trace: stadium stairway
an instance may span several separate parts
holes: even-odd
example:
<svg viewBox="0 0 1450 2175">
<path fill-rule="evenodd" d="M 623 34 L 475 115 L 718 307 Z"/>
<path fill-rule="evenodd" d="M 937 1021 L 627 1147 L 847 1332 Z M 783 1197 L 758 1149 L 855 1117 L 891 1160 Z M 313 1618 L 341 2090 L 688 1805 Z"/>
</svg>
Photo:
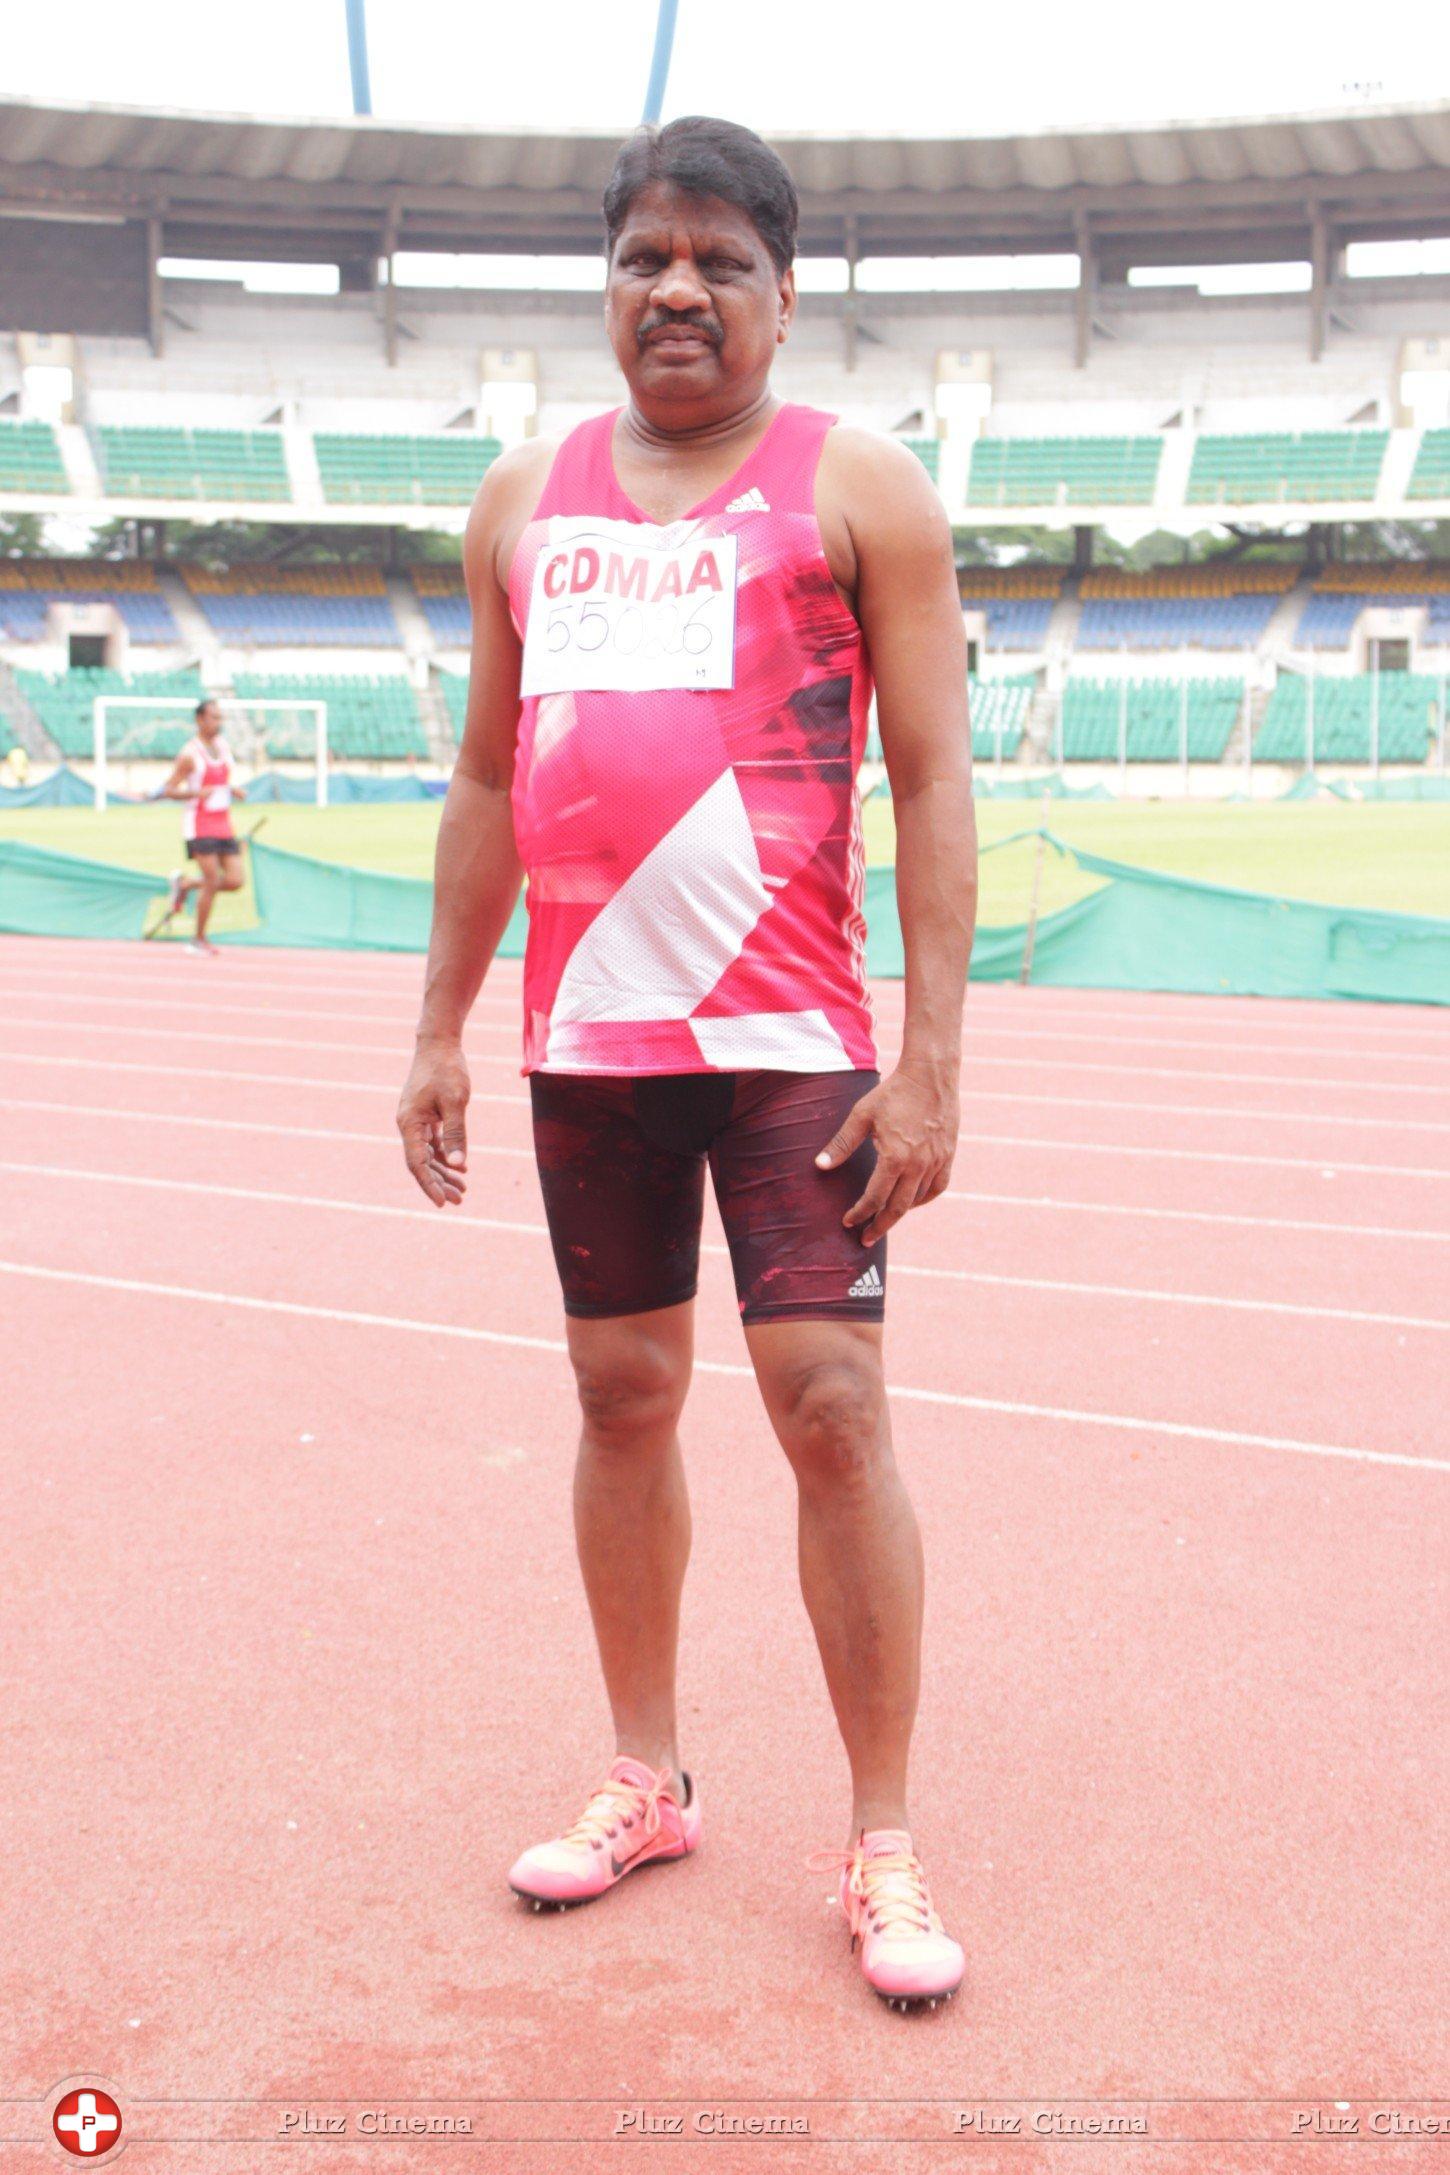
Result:
<svg viewBox="0 0 1450 2175">
<path fill-rule="evenodd" d="M 1399 428 L 1390 430 L 1384 459 L 1381 467 L 1376 499 L 1380 506 L 1390 508 L 1403 503 L 1420 444 L 1419 430 Z M 1393 512 L 1386 512 L 1384 518 L 1394 518 Z"/>
<path fill-rule="evenodd" d="M 1181 507 L 1185 500 L 1197 432 L 1185 428 L 1170 428 L 1163 432 L 1163 450 L 1161 454 L 1154 498 L 1155 507 L 1171 509 Z"/>
<path fill-rule="evenodd" d="M 223 677 L 220 662 L 220 648 L 215 631 L 194 600 L 186 584 L 173 574 L 160 573 L 158 583 L 180 634 L 185 654 L 183 662 L 196 664 L 203 680 L 209 686 L 217 685 Z"/>
<path fill-rule="evenodd" d="M 1055 761 L 1057 726 L 1061 703 L 1060 695 L 1049 692 L 1045 686 L 1040 686 L 1035 692 L 1029 709 L 1019 752 L 1020 760 L 1030 763 L 1051 763 Z"/>
<path fill-rule="evenodd" d="M 59 763 L 62 759 L 60 750 L 45 729 L 33 706 L 21 688 L 11 665 L 0 657 L 0 740 L 4 740 L 7 728 L 11 739 L 20 744 L 33 759 L 46 763 Z"/>
<path fill-rule="evenodd" d="M 1058 663 L 1064 670 L 1075 647 L 1082 606 L 1076 582 L 1066 583 L 1055 605 L 1047 628 L 1046 653 L 1049 660 Z"/>
<path fill-rule="evenodd" d="M 61 458 L 73 495 L 81 499 L 96 500 L 103 496 L 103 485 L 93 446 L 85 429 L 78 424 L 60 424 L 54 427 Z"/>
<path fill-rule="evenodd" d="M 426 685 L 417 691 L 418 707 L 428 741 L 430 759 L 444 770 L 451 771 L 457 755 L 457 742 L 453 719 L 440 682 L 431 675 Z"/>
<path fill-rule="evenodd" d="M 300 509 L 319 509 L 325 504 L 325 496 L 312 432 L 292 420 L 282 424 L 284 457 L 291 480 L 294 504 Z"/>
<path fill-rule="evenodd" d="M 1312 592 L 1311 580 L 1306 577 L 1282 595 L 1257 647 L 1259 657 L 1277 656 L 1292 649 L 1301 613 Z"/>
<path fill-rule="evenodd" d="M 1246 752 L 1246 735 L 1249 744 L 1257 733 L 1268 701 L 1268 690 L 1260 687 L 1248 687 L 1247 701 L 1240 704 L 1239 711 L 1225 748 L 1221 766 L 1226 772 L 1243 768 Z"/>
<path fill-rule="evenodd" d="M 416 668 L 431 661 L 436 645 L 411 580 L 404 578 L 388 578 L 386 586 L 409 665 Z"/>
</svg>

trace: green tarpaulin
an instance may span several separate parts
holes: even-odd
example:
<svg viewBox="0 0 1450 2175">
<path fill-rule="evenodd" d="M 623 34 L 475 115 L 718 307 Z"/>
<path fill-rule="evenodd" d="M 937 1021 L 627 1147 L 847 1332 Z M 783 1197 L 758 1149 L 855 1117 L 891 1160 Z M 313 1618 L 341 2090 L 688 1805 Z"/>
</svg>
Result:
<svg viewBox="0 0 1450 2175">
<path fill-rule="evenodd" d="M 77 774 L 65 766 L 38 780 L 34 780 L 22 787 L 0 786 L 0 809 L 14 809 L 53 806 L 71 806 L 92 805 L 94 797 L 93 789 Z"/>
<path fill-rule="evenodd" d="M 447 789 L 447 779 L 424 779 L 409 771 L 392 777 L 331 769 L 328 780 L 328 805 L 415 803 L 444 797 Z M 268 770 L 253 777 L 246 787 L 248 802 L 310 805 L 316 802 L 316 781 L 311 775 L 293 776 Z"/>
<path fill-rule="evenodd" d="M 1069 848 L 1048 834 L 1049 844 L 1104 881 L 1089 897 L 1038 921 L 1031 979 L 1040 984 L 1316 997 L 1360 997 L 1450 1003 L 1450 921 L 1291 901 L 1162 875 Z M 432 887 L 423 880 L 369 874 L 283 852 L 259 842 L 251 849 L 261 926 L 251 942 L 407 950 L 426 948 Z M 872 975 L 898 979 L 905 971 L 892 868 L 868 869 L 866 882 L 867 964 Z M 1010 980 L 1020 976 L 1025 926 L 979 929 L 971 967 L 975 980 Z M 500 954 L 521 956 L 527 921 L 521 902 L 512 919 Z"/>
<path fill-rule="evenodd" d="M 1167 876 L 1070 848 L 1047 831 L 1014 834 L 1042 838 L 1100 883 L 1089 896 L 1037 923 L 1031 981 L 1066 986 L 1450 1003 L 1450 921 L 1290 900 Z M 352 869 L 256 843 L 249 852 L 260 927 L 224 941 L 247 944 L 423 952 L 428 941 L 432 893 L 428 881 Z M 163 879 L 21 844 L 0 843 L 0 929 L 41 934 L 139 936 L 150 905 L 166 888 Z M 866 872 L 867 966 L 874 976 L 899 979 L 905 969 L 892 868 Z M 1027 929 L 1016 926 L 979 929 L 971 966 L 975 980 L 1012 980 L 1020 976 Z M 522 955 L 527 918 L 521 901 L 505 935 L 501 956 Z"/>
<path fill-rule="evenodd" d="M 255 839 L 249 851 L 259 928 L 227 939 L 231 942 L 309 947 L 421 952 L 427 949 L 432 909 L 432 886 L 429 881 L 362 870 L 289 852 Z M 523 902 L 519 902 L 500 948 L 500 957 L 522 957 L 527 924 Z"/>
<path fill-rule="evenodd" d="M 139 938 L 155 900 L 167 891 L 167 879 L 19 842 L 0 840 L 0 932 L 81 937 Z"/>
</svg>

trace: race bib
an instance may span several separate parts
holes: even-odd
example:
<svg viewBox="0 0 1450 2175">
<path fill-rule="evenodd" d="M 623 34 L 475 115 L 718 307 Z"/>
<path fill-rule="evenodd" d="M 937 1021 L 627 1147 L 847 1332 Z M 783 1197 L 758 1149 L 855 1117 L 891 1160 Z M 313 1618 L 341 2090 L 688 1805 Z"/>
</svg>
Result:
<svg viewBox="0 0 1450 2175">
<path fill-rule="evenodd" d="M 555 516 L 535 564 L 524 645 L 521 691 L 525 697 L 566 692 L 733 688 L 738 544 L 735 535 L 702 537 L 682 522 L 668 528 L 582 516 Z"/>
</svg>

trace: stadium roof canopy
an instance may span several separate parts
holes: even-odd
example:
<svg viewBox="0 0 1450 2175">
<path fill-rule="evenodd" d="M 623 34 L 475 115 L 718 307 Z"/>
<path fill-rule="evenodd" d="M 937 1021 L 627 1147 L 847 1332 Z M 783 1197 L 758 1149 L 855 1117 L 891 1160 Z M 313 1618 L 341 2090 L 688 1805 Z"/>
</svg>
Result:
<svg viewBox="0 0 1450 2175">
<path fill-rule="evenodd" d="M 1120 277 L 1129 264 L 1323 258 L 1347 241 L 1450 234 L 1450 102 L 1254 119 L 1048 130 L 1034 135 L 937 138 L 776 137 L 801 189 L 803 253 L 873 255 L 1091 251 L 1099 277 Z M 599 195 L 620 139 L 614 135 L 405 126 L 365 119 L 290 121 L 92 106 L 70 107 L 0 100 L 0 212 L 146 221 L 154 254 L 339 262 L 357 269 L 392 249 L 588 254 L 600 246 Z"/>
</svg>

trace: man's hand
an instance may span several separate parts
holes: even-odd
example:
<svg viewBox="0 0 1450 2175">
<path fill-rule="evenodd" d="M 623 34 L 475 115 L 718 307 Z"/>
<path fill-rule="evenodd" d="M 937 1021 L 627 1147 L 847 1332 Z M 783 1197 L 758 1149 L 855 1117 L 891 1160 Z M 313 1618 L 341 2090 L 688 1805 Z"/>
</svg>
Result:
<svg viewBox="0 0 1450 2175">
<path fill-rule="evenodd" d="M 465 1178 L 467 1155 L 465 1113 L 470 1094 L 470 1078 L 461 1046 L 456 1040 L 419 1039 L 410 1073 L 402 1091 L 396 1117 L 408 1167 L 421 1190 L 436 1206 L 457 1205 L 466 1190 Z"/>
<path fill-rule="evenodd" d="M 834 1169 L 844 1163 L 869 1134 L 875 1141 L 878 1163 L 864 1191 L 842 1219 L 846 1228 L 860 1228 L 863 1245 L 874 1245 L 911 1209 L 937 1198 L 949 1184 L 960 1121 L 958 1076 L 955 1066 L 909 1071 L 903 1065 L 853 1106 L 839 1130 L 816 1158 L 819 1169 Z"/>
</svg>

